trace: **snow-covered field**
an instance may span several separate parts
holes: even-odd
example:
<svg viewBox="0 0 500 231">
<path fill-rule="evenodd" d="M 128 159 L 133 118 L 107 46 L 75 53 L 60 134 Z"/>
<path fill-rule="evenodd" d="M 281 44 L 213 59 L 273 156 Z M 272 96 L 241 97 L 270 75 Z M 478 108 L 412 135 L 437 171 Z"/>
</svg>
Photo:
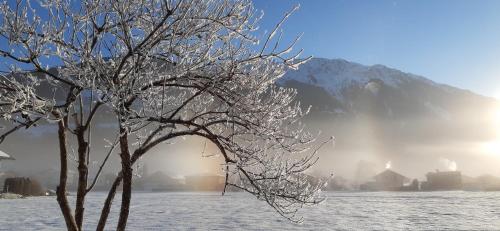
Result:
<svg viewBox="0 0 500 231">
<path fill-rule="evenodd" d="M 304 210 L 305 223 L 299 225 L 290 223 L 279 216 L 265 204 L 244 193 L 231 193 L 224 196 L 214 193 L 134 193 L 128 226 L 128 230 L 326 230 L 483 230 L 500 230 L 500 192 L 457 192 L 378 192 L 326 193 L 327 201 L 320 205 Z M 64 230 L 64 225 L 55 198 L 46 197 L 11 200 L 0 200 L 0 230 Z M 91 193 L 88 198 L 86 209 L 87 216 L 85 230 L 95 229 L 100 208 L 105 197 L 105 193 Z M 107 228 L 112 229 L 117 222 L 115 210 Z M 120 200 L 115 200 L 114 209 L 118 208 Z"/>
</svg>

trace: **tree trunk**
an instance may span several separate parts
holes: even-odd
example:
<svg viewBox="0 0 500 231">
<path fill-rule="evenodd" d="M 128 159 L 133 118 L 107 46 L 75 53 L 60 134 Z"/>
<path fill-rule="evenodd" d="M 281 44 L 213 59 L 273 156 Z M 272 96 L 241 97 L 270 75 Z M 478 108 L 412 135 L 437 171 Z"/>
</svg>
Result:
<svg viewBox="0 0 500 231">
<path fill-rule="evenodd" d="M 67 229 L 71 231 L 75 231 L 79 230 L 76 224 L 75 220 L 73 216 L 66 196 L 67 174 L 68 169 L 67 164 L 67 158 L 66 135 L 66 131 L 65 133 L 67 118 L 66 116 L 65 119 L 61 119 L 58 124 L 58 134 L 60 153 L 60 175 L 59 184 L 56 190 L 57 200 L 61 210 L 66 223 Z"/>
<path fill-rule="evenodd" d="M 122 200 L 119 218 L 117 229 L 119 231 L 123 231 L 125 230 L 128 218 L 130 206 L 132 185 L 132 170 L 131 157 L 128 145 L 128 137 L 127 132 L 124 128 L 120 127 L 120 142 L 121 154 L 120 154 L 122 165 L 122 178 L 123 183 L 122 196 Z"/>
<path fill-rule="evenodd" d="M 75 213 L 75 220 L 77 225 L 80 230 L 82 229 L 84 212 L 85 209 L 84 206 L 85 199 L 87 187 L 88 173 L 88 167 L 86 163 L 86 159 L 88 144 L 85 140 L 85 133 L 81 125 L 77 130 L 78 152 L 78 171 L 79 175 L 77 193 Z"/>
<path fill-rule="evenodd" d="M 121 172 L 117 177 L 113 183 L 111 188 L 108 193 L 106 200 L 102 209 L 98 225 L 96 230 L 99 231 L 103 231 L 105 227 L 109 213 L 110 213 L 111 206 L 118 187 L 121 183 L 122 177 Z"/>
</svg>

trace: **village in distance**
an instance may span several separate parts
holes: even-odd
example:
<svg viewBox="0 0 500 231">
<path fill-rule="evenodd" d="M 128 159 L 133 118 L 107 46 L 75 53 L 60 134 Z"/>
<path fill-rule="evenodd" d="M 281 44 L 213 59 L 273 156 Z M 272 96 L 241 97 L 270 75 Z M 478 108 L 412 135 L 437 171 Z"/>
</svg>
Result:
<svg viewBox="0 0 500 231">
<path fill-rule="evenodd" d="M 456 170 L 450 171 L 443 171 L 437 170 L 425 174 L 426 180 L 411 179 L 393 170 L 390 166 L 374 175 L 363 168 L 363 160 L 357 165 L 356 179 L 349 179 L 336 175 L 328 177 L 322 177 L 317 174 L 309 174 L 308 178 L 311 184 L 324 183 L 323 191 L 441 191 L 454 190 L 477 191 L 500 191 L 500 178 L 490 175 L 483 175 L 476 177 L 467 176 Z M 151 192 L 220 192 L 224 190 L 225 179 L 224 175 L 208 174 L 201 174 L 178 177 L 171 176 L 161 171 L 149 172 L 145 165 L 136 176 L 133 187 L 134 191 Z M 23 176 L 9 170 L 15 164 L 15 160 L 4 160 L 0 172 L 0 188 L 4 194 L 16 194 L 24 196 L 38 196 L 53 195 L 58 183 L 58 170 L 46 170 L 30 176 Z M 95 186 L 95 191 L 107 191 L 117 175 L 111 173 L 101 175 Z M 78 178 L 76 172 L 70 171 L 68 175 L 68 188 L 72 191 L 76 190 Z M 227 187 L 225 191 L 239 191 L 233 187 Z"/>
</svg>

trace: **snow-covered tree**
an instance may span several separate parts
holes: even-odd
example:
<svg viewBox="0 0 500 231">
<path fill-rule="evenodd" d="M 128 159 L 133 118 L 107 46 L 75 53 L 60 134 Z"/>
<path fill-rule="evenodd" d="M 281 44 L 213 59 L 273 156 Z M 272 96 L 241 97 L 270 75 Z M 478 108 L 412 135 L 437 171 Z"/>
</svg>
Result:
<svg viewBox="0 0 500 231">
<path fill-rule="evenodd" d="M 114 113 L 119 131 L 111 149 L 118 147 L 121 161 L 121 170 L 111 188 L 102 211 L 98 229 L 103 230 L 118 185 L 123 184 L 122 200 L 117 230 L 125 230 L 131 198 L 133 165 L 152 148 L 182 136 L 199 136 L 214 144 L 218 149 L 225 163 L 226 184 L 246 191 L 266 202 L 282 215 L 296 221 L 296 211 L 304 205 L 317 203 L 322 199 L 318 197 L 320 185 L 311 184 L 304 172 L 316 162 L 315 150 L 309 149 L 314 139 L 299 122 L 304 113 L 295 99 L 296 91 L 275 84 L 288 68 L 295 68 L 308 59 L 298 59 L 301 52 L 290 54 L 296 41 L 288 45 L 281 44 L 281 25 L 291 13 L 287 13 L 271 32 L 263 34 L 257 28 L 260 17 L 250 0 L 85 0 L 79 1 L 61 0 L 25 1 L 5 2 L 0 6 L 0 40 L 7 45 L 0 47 L 1 60 L 11 68 L 0 77 L 0 115 L 12 124 L 0 139 L 22 128 L 28 128 L 44 121 L 57 122 L 61 165 L 60 184 L 57 190 L 57 198 L 69 230 L 82 230 L 85 196 L 95 184 L 88 176 L 92 121 L 104 108 Z M 66 187 L 68 152 L 67 135 L 73 136 L 77 141 L 78 189 L 74 215 L 66 198 Z"/>
</svg>

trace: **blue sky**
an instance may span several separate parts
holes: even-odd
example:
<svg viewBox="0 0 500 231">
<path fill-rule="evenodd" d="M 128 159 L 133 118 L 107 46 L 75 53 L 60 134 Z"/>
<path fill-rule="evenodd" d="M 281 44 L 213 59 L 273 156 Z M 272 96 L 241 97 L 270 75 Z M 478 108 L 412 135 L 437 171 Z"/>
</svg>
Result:
<svg viewBox="0 0 500 231">
<path fill-rule="evenodd" d="M 325 0 L 254 0 L 256 7 L 265 13 L 261 29 L 271 29 L 281 16 L 295 5 L 300 4 L 300 9 L 292 16 L 284 27 L 285 34 L 288 40 L 303 32 L 303 37 L 297 47 L 305 48 L 305 54 L 327 58 L 340 58 L 365 64 L 381 64 L 408 72 L 424 76 L 435 81 L 470 90 L 481 94 L 500 98 L 500 1 L 444 0 L 383 1 Z"/>
<path fill-rule="evenodd" d="M 261 24 L 261 30 L 271 30 L 284 14 L 299 3 L 301 8 L 284 24 L 285 40 L 291 41 L 295 36 L 304 33 L 301 41 L 297 44 L 297 48 L 305 48 L 305 55 L 328 58 L 340 58 L 369 65 L 381 64 L 426 77 L 435 81 L 470 90 L 481 94 L 500 98 L 500 0 L 419 0 L 405 1 L 382 0 L 254 0 L 257 9 L 263 10 L 265 15 Z M 0 42 L 0 48 L 5 45 Z"/>
</svg>

